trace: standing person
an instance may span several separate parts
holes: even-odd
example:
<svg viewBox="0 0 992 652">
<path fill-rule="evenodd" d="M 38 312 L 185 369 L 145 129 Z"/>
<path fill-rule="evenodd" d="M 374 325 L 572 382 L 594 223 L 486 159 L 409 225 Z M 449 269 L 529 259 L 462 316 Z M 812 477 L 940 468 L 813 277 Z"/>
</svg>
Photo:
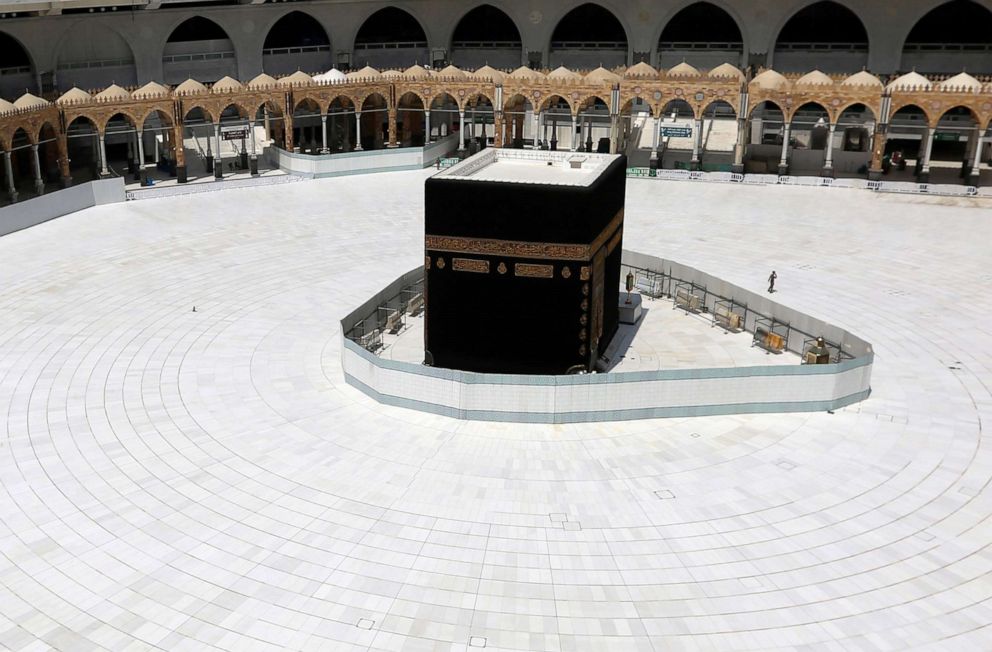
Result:
<svg viewBox="0 0 992 652">
<path fill-rule="evenodd" d="M 776 272 L 773 270 L 768 278 L 769 285 L 768 290 L 769 294 L 775 292 L 774 287 L 777 276 Z"/>
</svg>

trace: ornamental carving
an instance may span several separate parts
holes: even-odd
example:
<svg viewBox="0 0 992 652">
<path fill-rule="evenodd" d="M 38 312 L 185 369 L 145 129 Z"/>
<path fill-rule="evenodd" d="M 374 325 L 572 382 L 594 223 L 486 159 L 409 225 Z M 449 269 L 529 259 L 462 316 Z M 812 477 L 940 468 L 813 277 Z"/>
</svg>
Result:
<svg viewBox="0 0 992 652">
<path fill-rule="evenodd" d="M 566 279 L 570 278 L 571 276 L 571 272 L 570 267 L 566 266 L 562 268 L 561 275 L 561 276 Z"/>
<path fill-rule="evenodd" d="M 502 275 L 503 274 L 507 273 L 507 268 L 505 264 L 506 263 L 500 262 L 497 268 L 498 273 Z"/>
<path fill-rule="evenodd" d="M 551 243 L 541 243 L 460 237 L 456 236 L 435 236 L 427 235 L 425 247 L 429 250 L 491 256 L 503 256 L 521 258 L 533 258 L 555 260 L 588 260 L 590 256 L 590 247 L 586 245 Z"/>
<path fill-rule="evenodd" d="M 590 279 L 591 271 L 589 266 L 582 266 L 580 269 L 580 280 L 584 281 L 588 281 Z"/>
<path fill-rule="evenodd" d="M 452 270 L 457 271 L 479 273 L 489 273 L 490 269 L 490 264 L 488 260 L 460 258 L 452 258 Z"/>
<path fill-rule="evenodd" d="M 554 274 L 554 267 L 551 265 L 516 263 L 514 269 L 515 276 L 521 277 L 538 278 L 553 278 Z"/>
<path fill-rule="evenodd" d="M 437 268 L 440 269 L 444 269 L 446 265 L 445 261 L 443 257 L 439 257 L 437 261 Z"/>
</svg>

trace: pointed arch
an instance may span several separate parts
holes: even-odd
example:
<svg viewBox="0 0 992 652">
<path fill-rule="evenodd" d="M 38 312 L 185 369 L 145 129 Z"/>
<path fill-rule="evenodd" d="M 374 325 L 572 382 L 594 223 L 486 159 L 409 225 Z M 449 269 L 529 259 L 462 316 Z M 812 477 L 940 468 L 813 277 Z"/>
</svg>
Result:
<svg viewBox="0 0 992 652">
<path fill-rule="evenodd" d="M 171 30 L 163 47 L 163 73 L 165 83 L 176 84 L 188 78 L 196 79 L 205 83 L 215 81 L 225 76 L 238 77 L 237 52 L 233 41 L 222 26 L 210 19 L 197 15 L 181 21 Z"/>
<path fill-rule="evenodd" d="M 992 10 L 971 0 L 950 0 L 935 7 L 919 18 L 907 35 L 903 44 L 901 69 L 916 69 L 923 73 L 952 73 L 964 70 L 985 73 L 992 71 Z"/>
<path fill-rule="evenodd" d="M 330 39 L 325 29 L 317 19 L 304 11 L 294 10 L 286 13 L 273 23 L 266 33 L 262 51 L 263 70 L 269 75 L 279 75 L 288 74 L 300 70 L 322 72 L 332 67 L 333 63 Z"/>
<path fill-rule="evenodd" d="M 490 4 L 482 4 L 468 10 L 459 19 L 452 33 L 449 51 L 451 62 L 463 68 L 476 68 L 487 65 L 499 68 L 511 68 L 521 65 L 522 41 L 520 32 L 515 22 L 506 12 Z"/>
<path fill-rule="evenodd" d="M 703 0 L 685 6 L 671 17 L 663 26 L 657 40 L 658 66 L 670 67 L 684 60 L 697 67 L 710 68 L 725 62 L 740 63 L 744 48 L 744 40 L 740 22 L 726 8 Z"/>
<path fill-rule="evenodd" d="M 573 8 L 559 19 L 552 33 L 549 48 L 550 67 L 554 68 L 561 65 L 573 68 L 593 68 L 600 64 L 607 68 L 627 63 L 629 47 L 629 31 L 623 24 L 618 16 L 600 4 L 586 3 Z"/>
<path fill-rule="evenodd" d="M 363 21 L 356 34 L 354 42 L 355 68 L 367 65 L 377 68 L 405 68 L 413 62 L 429 64 L 428 40 L 426 31 L 420 21 L 407 11 L 396 7 L 387 6 L 374 12 Z"/>
<path fill-rule="evenodd" d="M 18 39 L 0 30 L 0 97 L 15 97 L 23 93 L 25 88 L 34 88 L 36 67 L 29 51 Z"/>
<path fill-rule="evenodd" d="M 869 40 L 867 29 L 856 13 L 846 6 L 832 0 L 821 0 L 806 5 L 794 12 L 778 31 L 774 47 L 772 66 L 781 72 L 804 72 L 815 69 L 827 72 L 843 72 L 866 66 L 868 62 Z"/>
</svg>

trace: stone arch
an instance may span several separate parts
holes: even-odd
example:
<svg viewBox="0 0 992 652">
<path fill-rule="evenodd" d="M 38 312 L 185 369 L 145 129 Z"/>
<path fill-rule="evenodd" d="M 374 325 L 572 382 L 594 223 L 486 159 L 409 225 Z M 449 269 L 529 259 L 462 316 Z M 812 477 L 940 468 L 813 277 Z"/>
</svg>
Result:
<svg viewBox="0 0 992 652">
<path fill-rule="evenodd" d="M 574 104 L 576 113 L 579 113 L 591 100 L 595 105 L 595 100 L 598 100 L 606 106 L 609 111 L 612 108 L 609 96 L 603 97 L 603 95 L 595 93 L 591 93 L 579 98 Z"/>
<path fill-rule="evenodd" d="M 467 8 L 456 21 L 449 42 L 449 57 L 454 64 L 467 68 L 476 68 L 487 65 L 499 68 L 511 68 L 520 65 L 523 42 L 520 30 L 513 18 L 504 10 L 492 4 L 486 3 Z"/>
<path fill-rule="evenodd" d="M 871 114 L 873 120 L 877 121 L 878 116 L 874 108 L 869 104 L 860 100 L 852 100 L 841 104 L 835 109 L 836 120 L 838 120 L 849 110 L 857 106 L 861 106 Z"/>
<path fill-rule="evenodd" d="M 115 108 L 115 113 L 106 118 L 103 122 L 102 127 L 103 132 L 106 133 L 109 123 L 115 118 L 119 116 L 123 116 L 136 128 L 140 124 L 137 117 L 129 108 Z"/>
<path fill-rule="evenodd" d="M 826 104 L 820 102 L 815 100 L 808 100 L 790 109 L 786 114 L 787 120 L 791 123 L 795 120 L 796 114 L 805 109 L 815 108 L 818 109 L 829 118 L 832 119 L 833 114 Z"/>
<path fill-rule="evenodd" d="M 7 97 L 12 99 L 23 93 L 24 88 L 35 88 L 35 74 L 37 67 L 33 57 L 27 48 L 15 37 L 5 32 L 0 31 L 0 71 L 4 71 L 0 78 L 0 96 Z"/>
<path fill-rule="evenodd" d="M 683 98 L 679 97 L 675 97 L 668 100 L 662 107 L 660 114 L 663 118 L 671 113 L 674 108 L 678 113 L 677 117 L 685 119 L 687 117 L 693 120 L 697 118 L 696 111 L 692 104 Z"/>
<path fill-rule="evenodd" d="M 215 123 L 214 114 L 216 111 L 209 108 L 206 103 L 198 102 L 191 105 L 183 105 L 183 111 L 182 122 L 185 124 L 190 113 L 196 110 L 201 111 L 207 123 Z"/>
<path fill-rule="evenodd" d="M 752 119 L 756 110 L 760 108 L 763 110 L 767 109 L 769 105 L 782 114 L 784 120 L 786 112 L 783 104 L 775 100 L 770 99 L 758 98 L 750 101 L 747 110 L 747 119 Z"/>
<path fill-rule="evenodd" d="M 322 72 L 332 67 L 333 61 L 330 36 L 327 30 L 318 19 L 307 12 L 290 8 L 272 21 L 266 28 L 262 48 L 262 60 L 263 70 L 270 75 L 289 74 L 297 70 L 318 71 Z"/>
<path fill-rule="evenodd" d="M 155 105 L 148 108 L 138 114 L 136 114 L 139 120 L 139 124 L 145 125 L 144 124 L 152 114 L 159 113 L 159 120 L 163 120 L 168 123 L 168 126 L 174 126 L 174 120 L 172 112 L 172 105 L 164 106 Z"/>
<path fill-rule="evenodd" d="M 772 58 L 771 65 L 781 72 L 804 72 L 815 69 L 831 72 L 844 72 L 866 66 L 868 62 L 870 42 L 867 26 L 854 10 L 843 3 L 832 0 L 821 0 L 805 3 L 787 17 L 776 32 L 771 48 Z M 828 47 L 813 47 L 817 43 Z"/>
<path fill-rule="evenodd" d="M 599 65 L 610 67 L 627 64 L 632 29 L 626 24 L 622 13 L 611 9 L 599 2 L 586 2 L 572 7 L 558 19 L 552 31 L 548 45 L 549 67 L 554 68 L 560 65 L 572 68 L 593 68 Z"/>
<path fill-rule="evenodd" d="M 542 97 L 540 102 L 538 105 L 538 109 L 540 112 L 551 111 L 551 106 L 552 100 L 557 100 L 555 104 L 559 105 L 563 103 L 567 105 L 569 114 L 575 115 L 577 109 L 577 105 L 565 95 L 555 93 L 551 93 Z M 529 98 L 524 97 L 530 102 Z"/>
<path fill-rule="evenodd" d="M 917 69 L 926 73 L 953 73 L 966 69 L 989 72 L 988 62 L 992 54 L 992 9 L 971 0 L 950 0 L 935 6 L 918 18 L 903 41 L 901 68 L 906 69 Z"/>
<path fill-rule="evenodd" d="M 933 118 L 930 111 L 921 104 L 910 100 L 906 100 L 901 102 L 893 102 L 890 108 L 889 115 L 890 116 L 889 121 L 891 125 L 897 114 L 907 109 L 917 109 L 924 117 L 926 124 L 931 124 L 934 118 Z"/>
<path fill-rule="evenodd" d="M 102 120 L 97 116 L 92 115 L 84 109 L 82 110 L 77 109 L 76 111 L 69 112 L 65 112 L 65 121 L 68 131 L 68 126 L 82 118 L 93 124 L 95 129 L 102 134 L 108 120 Z"/>
<path fill-rule="evenodd" d="M 325 100 L 314 95 L 308 93 L 299 96 L 295 95 L 293 97 L 293 109 L 294 115 L 303 102 L 310 102 L 317 106 L 318 111 L 322 113 L 326 111 L 326 107 L 330 103 Z"/>
<path fill-rule="evenodd" d="M 736 120 L 738 111 L 736 107 L 726 99 L 713 99 L 703 106 L 701 112 L 700 110 L 701 115 L 706 115 L 710 108 L 722 105 L 729 107 Z"/>
<path fill-rule="evenodd" d="M 55 59 L 58 83 L 63 91 L 75 86 L 85 89 L 104 87 L 114 83 L 124 86 L 137 84 L 137 75 L 134 48 L 126 36 L 103 22 L 89 22 L 77 21 L 64 31 Z"/>
<path fill-rule="evenodd" d="M 205 82 L 214 81 L 224 76 L 238 77 L 238 65 L 239 55 L 235 41 L 224 27 L 214 20 L 197 15 L 175 20 L 161 48 L 163 65 L 164 82 L 170 84 L 179 83 L 189 77 Z M 193 55 L 205 57 L 200 59 L 192 59 Z"/>
<path fill-rule="evenodd" d="M 99 122 L 87 114 L 78 114 L 74 116 L 66 116 L 66 127 L 65 131 L 67 152 L 70 164 L 70 176 L 79 181 L 83 181 L 98 178 L 100 174 L 100 143 L 103 138 L 103 134 L 99 126 Z"/>
<path fill-rule="evenodd" d="M 388 140 L 388 123 L 390 106 L 388 98 L 378 91 L 369 91 L 364 96 L 359 104 L 361 112 L 361 126 L 360 137 L 362 148 L 368 150 L 381 149 Z"/>
<path fill-rule="evenodd" d="M 398 97 L 396 102 L 397 142 L 400 147 L 423 146 L 427 141 L 425 117 L 425 109 L 428 105 L 424 102 L 424 98 L 416 91 L 409 90 Z"/>
<path fill-rule="evenodd" d="M 462 105 L 455 93 L 443 90 L 441 90 L 432 95 L 429 99 L 429 102 L 425 102 L 425 106 L 429 106 L 433 110 L 438 100 L 447 97 L 451 99 L 454 105 L 460 109 Z M 425 97 L 420 96 L 422 101 L 424 101 Z"/>
<path fill-rule="evenodd" d="M 418 19 L 414 14 L 411 6 L 407 5 L 404 9 L 392 6 L 383 7 L 369 14 L 362 22 L 355 34 L 353 48 L 356 59 L 356 68 L 367 64 L 377 68 L 406 68 L 413 60 L 429 65 L 429 41 L 424 21 Z M 388 49 L 382 47 L 387 44 L 392 46 Z"/>
<path fill-rule="evenodd" d="M 742 21 L 733 7 L 720 0 L 697 0 L 688 2 L 670 15 L 666 21 L 659 25 L 652 43 L 658 51 L 658 66 L 670 67 L 684 60 L 698 67 L 712 68 L 726 61 L 741 63 L 746 44 Z M 710 44 L 706 49 L 699 48 L 699 44 Z"/>
</svg>

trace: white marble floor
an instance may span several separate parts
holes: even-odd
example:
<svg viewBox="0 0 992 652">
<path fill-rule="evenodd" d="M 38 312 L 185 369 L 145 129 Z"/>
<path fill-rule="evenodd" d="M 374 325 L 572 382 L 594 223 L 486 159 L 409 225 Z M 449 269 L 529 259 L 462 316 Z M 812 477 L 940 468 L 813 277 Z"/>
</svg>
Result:
<svg viewBox="0 0 992 652">
<path fill-rule="evenodd" d="M 632 181 L 628 186 L 626 247 L 678 260 L 759 292 L 771 268 L 778 270 L 778 299 L 871 340 L 877 353 L 870 400 L 835 414 L 761 415 L 554 426 L 465 422 L 379 405 L 342 383 L 338 317 L 422 260 L 422 172 L 411 172 L 229 191 L 95 208 L 0 239 L 0 647 L 13 650 L 265 649 L 388 650 L 821 650 L 988 649 L 992 634 L 992 456 L 983 426 L 992 422 L 992 272 L 989 268 L 992 216 L 989 202 L 873 195 L 862 191 Z"/>
<path fill-rule="evenodd" d="M 706 314 L 694 314 L 675 308 L 672 300 L 643 297 L 643 317 L 635 325 L 621 324 L 613 344 L 621 354 L 620 360 L 611 362 L 610 373 L 664 370 L 668 369 L 727 368 L 756 366 L 799 365 L 801 360 L 797 354 L 788 351 L 774 355 L 757 346 L 752 346 L 753 334 L 744 332 L 733 333 L 713 325 L 712 315 Z M 394 336 L 387 332 L 382 335 L 382 348 L 376 354 L 383 358 L 419 364 L 424 360 L 424 319 L 422 314 L 416 317 L 406 317 L 403 328 Z"/>
</svg>

